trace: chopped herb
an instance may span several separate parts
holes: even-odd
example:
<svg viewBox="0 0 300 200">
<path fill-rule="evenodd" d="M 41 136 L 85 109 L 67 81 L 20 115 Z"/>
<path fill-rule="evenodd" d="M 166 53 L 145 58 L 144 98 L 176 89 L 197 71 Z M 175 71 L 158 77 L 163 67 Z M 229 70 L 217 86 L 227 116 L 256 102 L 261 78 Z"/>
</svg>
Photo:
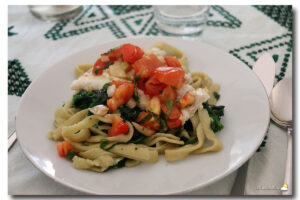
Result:
<svg viewBox="0 0 300 200">
<path fill-rule="evenodd" d="M 103 142 L 100 144 L 100 148 L 106 151 L 108 151 L 113 148 L 117 145 L 122 144 L 126 144 L 128 143 L 122 142 L 118 142 L 113 144 L 109 147 L 106 148 L 106 147 L 109 143 L 110 142 L 106 139 L 102 139 L 101 141 Z"/>
<path fill-rule="evenodd" d="M 138 150 L 138 147 L 135 147 L 135 150 Z"/>
<path fill-rule="evenodd" d="M 136 93 L 136 88 L 135 86 L 133 96 L 132 97 L 135 101 L 139 103 L 139 98 L 137 94 L 136 96 L 137 91 Z"/>
<path fill-rule="evenodd" d="M 192 138 L 186 141 L 184 145 L 190 144 L 194 144 L 199 140 L 197 139 L 199 138 L 195 137 L 193 138 Z"/>
<path fill-rule="evenodd" d="M 151 113 L 156 121 L 159 121 L 159 116 L 156 114 L 152 112 Z"/>
<path fill-rule="evenodd" d="M 113 63 L 114 62 L 110 61 L 106 63 L 105 66 L 102 67 L 102 69 L 106 69 L 110 67 L 109 66 L 113 64 Z M 97 68 L 96 67 L 96 69 L 97 69 Z M 97 73 L 96 72 L 96 74 L 97 74 Z"/>
<path fill-rule="evenodd" d="M 95 67 L 94 72 L 97 76 L 98 75 L 100 68 L 101 67 Z"/>
<path fill-rule="evenodd" d="M 106 104 L 108 97 L 107 93 L 107 89 L 111 83 L 106 83 L 101 90 L 89 91 L 80 90 L 77 94 L 73 95 L 72 103 L 72 107 L 78 108 L 78 109 L 82 110 L 84 109 L 93 107 L 97 105 L 102 104 L 106 105 Z"/>
<path fill-rule="evenodd" d="M 139 98 L 137 92 L 137 83 L 140 79 L 140 77 L 142 76 L 138 75 L 134 77 L 133 84 L 135 85 L 133 95 L 133 99 L 137 102 L 139 102 Z"/>
<path fill-rule="evenodd" d="M 213 94 L 216 100 L 219 100 L 220 96 L 217 92 L 213 92 Z"/>
<path fill-rule="evenodd" d="M 143 124 L 150 120 L 152 118 L 152 114 L 150 113 L 149 113 L 140 121 L 138 122 L 141 124 Z"/>
<path fill-rule="evenodd" d="M 224 116 L 224 110 L 225 106 L 222 106 L 210 105 L 206 102 L 204 103 L 203 104 L 203 108 L 205 108 L 208 112 L 208 113 L 212 120 L 211 123 L 211 129 L 215 132 L 217 132 L 223 129 L 224 126 L 223 125 L 220 121 L 222 116 Z"/>
<path fill-rule="evenodd" d="M 119 107 L 119 110 L 121 114 L 121 118 L 128 121 L 136 121 L 136 119 L 137 119 L 140 112 L 141 112 L 140 108 L 136 107 L 132 108 L 132 109 L 124 105 Z"/>
<path fill-rule="evenodd" d="M 172 110 L 173 106 L 174 103 L 172 99 L 167 99 L 165 102 L 168 109 L 170 112 Z"/>
<path fill-rule="evenodd" d="M 101 91 L 106 92 L 107 92 L 108 87 L 111 85 L 111 82 L 107 82 L 109 83 L 105 83 L 102 88 Z"/>
<path fill-rule="evenodd" d="M 66 155 L 65 157 L 70 160 L 72 160 L 75 155 L 75 151 L 74 150 L 70 150 Z"/>
<path fill-rule="evenodd" d="M 174 86 L 171 86 L 172 89 L 176 90 L 178 89 Z"/>
<path fill-rule="evenodd" d="M 167 132 L 168 128 L 166 120 L 167 117 L 166 116 L 164 113 L 162 113 L 160 119 L 160 132 Z"/>
<path fill-rule="evenodd" d="M 174 104 L 174 101 L 171 99 L 167 99 L 165 102 L 166 105 L 169 111 L 169 113 L 166 113 L 167 117 L 170 115 Z"/>
<path fill-rule="evenodd" d="M 133 83 L 136 84 L 137 82 L 138 81 L 139 81 L 141 77 L 142 76 L 138 75 L 134 77 Z"/>
</svg>

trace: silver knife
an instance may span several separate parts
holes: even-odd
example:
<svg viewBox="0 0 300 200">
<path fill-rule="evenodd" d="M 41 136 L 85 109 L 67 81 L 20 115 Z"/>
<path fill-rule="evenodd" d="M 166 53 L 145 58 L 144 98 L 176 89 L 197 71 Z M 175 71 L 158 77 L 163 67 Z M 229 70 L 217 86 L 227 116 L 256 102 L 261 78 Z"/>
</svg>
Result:
<svg viewBox="0 0 300 200">
<path fill-rule="evenodd" d="M 253 66 L 253 71 L 258 77 L 264 86 L 265 89 L 268 96 L 269 97 L 271 93 L 273 87 L 275 76 L 275 63 L 272 56 L 268 53 L 267 53 L 263 55 L 262 55 Z M 246 162 L 246 163 L 242 165 L 239 169 L 234 183 L 231 191 L 231 195 L 244 195 L 245 193 L 245 187 L 247 175 L 248 165 L 249 161 Z"/>
</svg>

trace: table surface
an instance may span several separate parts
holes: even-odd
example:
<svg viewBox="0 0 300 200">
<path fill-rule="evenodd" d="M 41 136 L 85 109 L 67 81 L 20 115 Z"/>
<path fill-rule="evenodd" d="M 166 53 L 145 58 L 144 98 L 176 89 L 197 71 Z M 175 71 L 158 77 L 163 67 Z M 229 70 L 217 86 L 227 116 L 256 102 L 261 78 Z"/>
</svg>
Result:
<svg viewBox="0 0 300 200">
<path fill-rule="evenodd" d="M 20 98 L 30 83 L 44 70 L 59 60 L 80 50 L 105 42 L 138 35 L 155 36 L 161 35 L 154 18 L 152 6 L 84 6 L 84 12 L 72 19 L 60 22 L 44 22 L 33 17 L 26 6 L 8 6 L 8 136 L 15 130 L 15 117 Z M 275 84 L 283 78 L 292 76 L 292 6 L 222 6 L 211 6 L 206 28 L 200 38 L 196 38 L 226 51 L 242 61 L 250 68 L 260 56 L 267 52 L 272 55 L 276 64 L 276 71 Z M 246 181 L 245 194 L 274 195 L 282 194 L 280 190 L 283 184 L 286 154 L 286 137 L 285 130 L 279 128 L 271 122 L 267 135 L 262 145 L 255 155 L 250 159 Z M 81 193 L 68 188 L 57 183 L 40 172 L 26 159 L 17 142 L 8 153 L 8 194 L 13 195 L 75 195 Z M 229 195 L 236 176 L 235 172 L 223 179 L 206 187 L 187 194 L 192 195 L 198 194 L 205 195 Z"/>
</svg>

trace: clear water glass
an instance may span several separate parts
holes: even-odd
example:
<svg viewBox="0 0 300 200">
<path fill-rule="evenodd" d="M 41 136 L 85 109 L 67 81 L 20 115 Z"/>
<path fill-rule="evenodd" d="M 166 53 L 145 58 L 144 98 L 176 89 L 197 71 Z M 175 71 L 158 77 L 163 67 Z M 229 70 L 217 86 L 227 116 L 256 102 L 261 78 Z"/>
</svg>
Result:
<svg viewBox="0 0 300 200">
<path fill-rule="evenodd" d="M 173 6 L 154 6 L 154 13 L 157 24 L 161 32 L 167 35 L 178 36 L 184 36 L 191 37 L 201 35 L 206 25 L 207 20 L 209 13 L 209 6 L 203 5 L 175 5 Z"/>
<path fill-rule="evenodd" d="M 83 6 L 81 5 L 31 5 L 29 6 L 28 6 L 30 11 L 33 15 L 39 19 L 46 21 L 56 21 L 69 19 L 76 16 L 83 11 Z"/>
</svg>

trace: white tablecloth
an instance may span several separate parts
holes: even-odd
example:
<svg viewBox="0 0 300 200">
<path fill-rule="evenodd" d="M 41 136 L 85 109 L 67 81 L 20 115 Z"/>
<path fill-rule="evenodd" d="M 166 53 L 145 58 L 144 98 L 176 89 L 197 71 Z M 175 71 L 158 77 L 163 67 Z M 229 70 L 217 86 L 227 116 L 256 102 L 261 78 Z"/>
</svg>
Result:
<svg viewBox="0 0 300 200">
<path fill-rule="evenodd" d="M 43 22 L 33 17 L 26 6 L 9 6 L 8 11 L 8 86 L 8 135 L 15 130 L 15 115 L 21 96 L 29 84 L 45 69 L 64 57 L 80 50 L 100 43 L 138 35 L 160 35 L 154 20 L 151 6 L 86 6 L 83 13 L 71 20 L 64 22 Z M 200 40 L 225 50 L 245 62 L 250 68 L 257 58 L 265 52 L 271 53 L 276 61 L 276 81 L 292 75 L 292 56 L 291 47 L 292 43 L 291 20 L 291 7 L 269 6 L 213 6 L 210 10 L 210 16 L 205 30 Z M 286 132 L 271 123 L 265 147 L 255 154 L 250 160 L 245 190 L 246 194 L 253 195 L 257 194 L 274 195 L 282 193 L 278 190 L 283 184 L 286 154 Z M 80 193 L 57 183 L 39 171 L 26 159 L 17 142 L 8 153 L 8 194 L 13 195 L 75 195 Z M 188 195 L 202 194 L 209 195 L 229 195 L 236 176 L 236 171 L 223 179 L 206 187 L 190 193 Z"/>
</svg>

